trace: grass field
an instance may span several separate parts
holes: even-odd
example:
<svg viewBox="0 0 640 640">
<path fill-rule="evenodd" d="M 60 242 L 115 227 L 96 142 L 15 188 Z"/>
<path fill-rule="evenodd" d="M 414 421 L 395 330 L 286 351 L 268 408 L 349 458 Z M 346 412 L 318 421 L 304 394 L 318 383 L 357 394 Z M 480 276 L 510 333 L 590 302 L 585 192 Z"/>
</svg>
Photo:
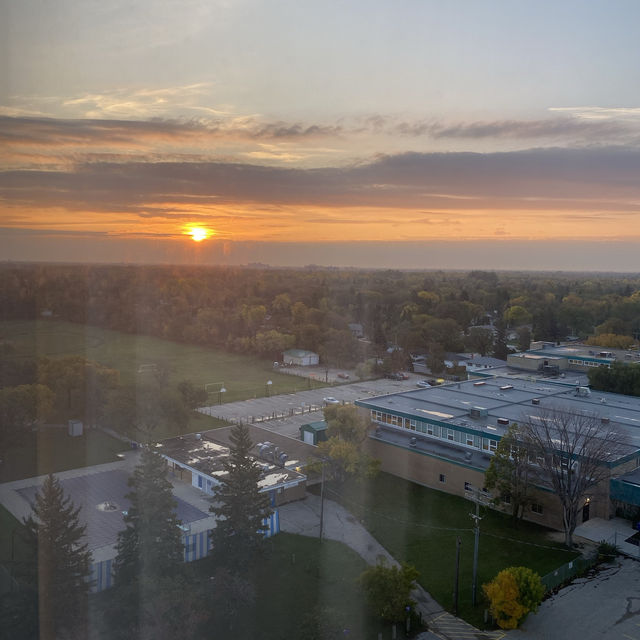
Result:
<svg viewBox="0 0 640 640">
<path fill-rule="evenodd" d="M 223 624 L 214 631 L 209 627 L 190 637 L 203 639 L 214 637 L 223 640 L 281 640 L 285 638 L 300 640 L 319 640 L 323 638 L 376 638 L 381 631 L 384 638 L 391 638 L 390 628 L 380 623 L 370 612 L 356 583 L 357 578 L 366 568 L 366 564 L 357 554 L 341 543 L 326 540 L 320 543 L 317 539 L 282 533 L 268 540 L 266 555 L 257 561 L 248 578 L 255 592 L 254 604 L 246 607 L 234 622 L 232 631 L 225 629 Z M 211 559 L 188 564 L 189 582 L 199 591 L 210 592 L 212 584 L 210 578 L 214 570 Z M 95 599 L 95 620 L 104 620 L 100 613 L 102 607 L 108 606 L 113 593 L 106 592 Z M 333 629 L 331 634 L 322 633 L 318 627 L 329 620 Z M 109 629 L 105 627 L 102 631 L 104 637 L 110 637 Z"/>
<path fill-rule="evenodd" d="M 145 376 L 153 375 L 148 364 L 166 367 L 169 372 L 169 384 L 174 385 L 183 380 L 189 380 L 198 385 L 210 384 L 211 403 L 217 403 L 219 399 L 218 391 L 223 385 L 226 390 L 221 399 L 227 402 L 263 396 L 267 393 L 267 381 L 272 380 L 270 395 L 285 393 L 308 388 L 311 383 L 304 379 L 279 373 L 273 370 L 271 361 L 139 335 L 126 334 L 91 326 L 49 320 L 0 322 L 0 339 L 12 342 L 22 357 L 60 357 L 68 355 L 79 355 L 119 371 L 123 384 L 132 385 L 144 381 Z M 325 386 L 320 383 L 313 381 L 314 387 Z"/>
<path fill-rule="evenodd" d="M 481 515 L 477 588 L 477 600 L 480 604 L 474 609 L 471 605 L 471 593 L 474 538 L 470 514 L 476 508 L 472 502 L 418 485 L 387 474 L 380 474 L 375 480 L 362 484 L 347 485 L 337 493 L 328 490 L 327 496 L 341 502 L 360 519 L 371 533 L 396 559 L 406 561 L 416 566 L 421 575 L 419 581 L 445 608 L 452 611 L 455 564 L 456 538 L 461 537 L 459 597 L 459 615 L 477 626 L 481 626 L 484 608 L 481 585 L 489 581 L 501 570 L 509 566 L 528 566 L 542 576 L 569 561 L 578 554 L 563 549 L 560 544 L 549 539 L 549 530 L 531 523 L 521 522 L 515 529 L 508 516 L 484 507 L 479 511 Z"/>
<path fill-rule="evenodd" d="M 98 430 L 87 431 L 80 437 L 69 437 L 65 429 L 43 429 L 28 434 L 22 444 L 7 451 L 0 466 L 0 483 L 99 464 L 117 461 L 117 453 L 127 448 L 126 444 Z"/>
</svg>

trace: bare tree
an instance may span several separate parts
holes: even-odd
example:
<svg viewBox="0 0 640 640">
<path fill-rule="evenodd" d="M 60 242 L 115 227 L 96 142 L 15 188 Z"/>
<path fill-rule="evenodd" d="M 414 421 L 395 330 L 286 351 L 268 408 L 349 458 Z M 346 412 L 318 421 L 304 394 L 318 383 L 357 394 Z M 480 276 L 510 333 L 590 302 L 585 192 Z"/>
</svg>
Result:
<svg viewBox="0 0 640 640">
<path fill-rule="evenodd" d="M 529 449 L 531 455 L 535 457 L 540 469 L 541 480 L 550 484 L 561 504 L 566 545 L 571 548 L 573 534 L 577 525 L 577 515 L 584 503 L 586 493 L 610 476 L 609 463 L 621 457 L 628 449 L 625 436 L 618 427 L 595 414 L 575 411 L 567 407 L 557 407 L 543 410 L 535 415 L 526 416 L 521 425 L 520 432 Z"/>
</svg>

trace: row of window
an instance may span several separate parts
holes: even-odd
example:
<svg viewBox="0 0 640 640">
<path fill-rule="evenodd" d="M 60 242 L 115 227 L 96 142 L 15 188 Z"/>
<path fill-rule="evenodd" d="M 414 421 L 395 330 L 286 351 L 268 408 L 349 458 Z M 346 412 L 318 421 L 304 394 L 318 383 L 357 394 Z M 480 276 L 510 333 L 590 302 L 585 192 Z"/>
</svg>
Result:
<svg viewBox="0 0 640 640">
<path fill-rule="evenodd" d="M 429 436 L 458 443 L 469 447 L 486 451 L 491 453 L 496 451 L 497 447 L 497 440 L 486 438 L 454 429 L 420 421 L 382 412 L 375 410 L 371 410 L 371 419 L 376 422 L 387 424 L 422 433 Z"/>
<path fill-rule="evenodd" d="M 569 364 L 572 364 L 581 366 L 594 367 L 605 366 L 609 369 L 611 365 L 609 363 L 595 362 L 569 358 L 568 360 Z"/>
</svg>

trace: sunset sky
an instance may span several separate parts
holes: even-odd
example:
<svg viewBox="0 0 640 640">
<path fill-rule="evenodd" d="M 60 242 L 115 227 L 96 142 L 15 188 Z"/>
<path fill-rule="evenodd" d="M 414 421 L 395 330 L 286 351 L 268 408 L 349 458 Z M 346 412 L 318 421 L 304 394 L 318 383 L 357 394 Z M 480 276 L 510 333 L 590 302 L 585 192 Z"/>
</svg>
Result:
<svg viewBox="0 0 640 640">
<path fill-rule="evenodd" d="M 635 0 L 580 1 L 366 0 L 309 2 L 272 0 L 55 0 L 0 0 L 0 259 L 135 262 L 316 264 L 372 267 L 639 270 L 640 264 L 640 4 Z M 190 234 L 199 227 L 209 236 L 196 243 Z"/>
</svg>

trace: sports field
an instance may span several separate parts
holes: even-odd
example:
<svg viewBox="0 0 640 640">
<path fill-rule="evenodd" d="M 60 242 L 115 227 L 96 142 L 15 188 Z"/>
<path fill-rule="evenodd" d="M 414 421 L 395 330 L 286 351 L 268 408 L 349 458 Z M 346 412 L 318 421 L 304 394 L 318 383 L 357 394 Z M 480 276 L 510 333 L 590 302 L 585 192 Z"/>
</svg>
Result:
<svg viewBox="0 0 640 640">
<path fill-rule="evenodd" d="M 182 380 L 189 380 L 198 385 L 207 385 L 212 403 L 235 401 L 267 395 L 267 381 L 271 381 L 269 395 L 286 393 L 309 388 L 309 381 L 300 377 L 281 374 L 273 370 L 272 361 L 140 335 L 127 334 L 91 326 L 51 320 L 0 322 L 0 340 L 12 342 L 21 357 L 60 357 L 70 355 L 78 355 L 118 370 L 123 384 L 141 384 L 159 368 L 168 370 L 170 386 L 174 386 Z M 312 380 L 313 387 L 325 386 Z M 220 395 L 220 388 L 227 390 Z"/>
</svg>

